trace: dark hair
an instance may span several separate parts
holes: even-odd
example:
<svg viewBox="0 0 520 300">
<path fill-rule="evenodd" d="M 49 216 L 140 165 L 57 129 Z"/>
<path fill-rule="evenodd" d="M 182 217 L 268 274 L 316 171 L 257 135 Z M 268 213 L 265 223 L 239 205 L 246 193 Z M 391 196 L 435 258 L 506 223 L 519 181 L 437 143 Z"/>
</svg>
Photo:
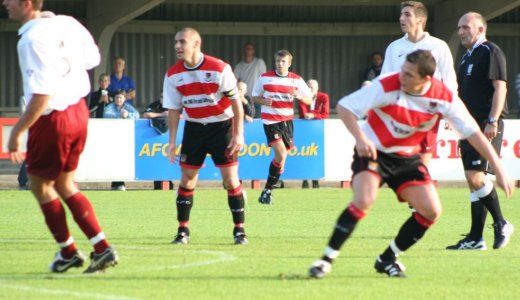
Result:
<svg viewBox="0 0 520 300">
<path fill-rule="evenodd" d="M 409 53 L 406 57 L 406 61 L 410 63 L 414 64 L 418 66 L 418 72 L 422 79 L 427 76 L 433 76 L 436 69 L 436 63 L 435 59 L 429 50 L 424 50 L 420 49 Z"/>
</svg>

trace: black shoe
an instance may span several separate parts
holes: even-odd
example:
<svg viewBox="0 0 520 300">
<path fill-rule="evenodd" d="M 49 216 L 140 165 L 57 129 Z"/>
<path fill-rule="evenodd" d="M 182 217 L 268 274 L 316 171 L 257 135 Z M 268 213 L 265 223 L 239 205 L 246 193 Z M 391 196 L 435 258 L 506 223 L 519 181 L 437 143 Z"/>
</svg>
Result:
<svg viewBox="0 0 520 300">
<path fill-rule="evenodd" d="M 105 251 L 99 254 L 92 252 L 91 255 L 91 265 L 82 273 L 95 273 L 104 271 L 107 267 L 114 266 L 118 263 L 119 258 L 117 252 L 112 247 L 108 247 Z"/>
<path fill-rule="evenodd" d="M 75 267 L 77 268 L 83 266 L 84 261 L 86 260 L 86 256 L 81 252 L 80 251 L 76 251 L 76 253 L 69 259 L 65 259 L 62 257 L 60 252 L 57 252 L 54 259 L 49 266 L 49 269 L 53 272 L 57 273 L 61 273 L 66 271 L 70 268 Z"/>
<path fill-rule="evenodd" d="M 302 184 L 302 188 L 309 188 L 309 184 L 307 180 L 303 180 Z"/>
<path fill-rule="evenodd" d="M 246 234 L 242 232 L 239 232 L 234 235 L 234 244 L 237 245 L 244 245 L 248 244 L 248 242 Z"/>
<path fill-rule="evenodd" d="M 189 234 L 188 234 L 185 232 L 179 232 L 175 237 L 173 241 L 170 243 L 175 244 L 188 244 L 189 242 Z"/>
<path fill-rule="evenodd" d="M 271 205 L 272 203 L 273 198 L 272 191 L 269 189 L 264 189 L 261 194 L 258 200 L 261 204 Z"/>
<path fill-rule="evenodd" d="M 465 237 L 454 245 L 448 246 L 445 248 L 448 250 L 486 250 L 487 248 L 486 244 L 483 238 L 479 240 L 473 240 L 468 236 L 470 235 L 466 235 Z"/>
<path fill-rule="evenodd" d="M 499 249 L 504 247 L 509 243 L 511 235 L 512 235 L 514 230 L 514 226 L 506 221 L 504 220 L 505 221 L 498 222 L 493 224 L 494 230 L 494 241 L 493 248 L 495 249 Z"/>
<path fill-rule="evenodd" d="M 376 261 L 374 266 L 377 272 L 380 273 L 384 273 L 388 275 L 390 277 L 406 277 L 406 276 L 405 272 L 404 274 L 405 268 L 403 264 L 397 261 L 382 261 L 379 256 Z"/>
<path fill-rule="evenodd" d="M 312 188 L 315 189 L 319 188 L 320 187 L 319 184 L 318 180 L 312 180 Z"/>
</svg>

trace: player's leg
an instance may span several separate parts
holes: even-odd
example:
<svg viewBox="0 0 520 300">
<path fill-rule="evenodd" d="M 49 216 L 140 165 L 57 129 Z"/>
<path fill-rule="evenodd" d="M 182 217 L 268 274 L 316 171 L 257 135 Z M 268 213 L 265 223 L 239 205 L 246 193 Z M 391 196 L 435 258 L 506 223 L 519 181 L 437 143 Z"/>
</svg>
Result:
<svg viewBox="0 0 520 300">
<path fill-rule="evenodd" d="M 381 255 L 376 259 L 375 267 L 378 272 L 386 274 L 392 277 L 405 277 L 404 269 L 404 265 L 397 261 L 397 257 L 402 253 L 411 247 L 421 239 L 429 228 L 440 216 L 442 209 L 441 204 L 436 189 L 432 183 L 427 183 L 423 185 L 410 185 L 402 189 L 399 193 L 400 199 L 405 200 L 416 209 L 411 216 L 401 227 L 396 237 Z"/>
<path fill-rule="evenodd" d="M 76 247 L 73 238 L 70 234 L 66 219 L 66 213 L 57 193 L 54 189 L 54 181 L 39 176 L 28 174 L 31 184 L 30 189 L 39 203 L 47 225 L 52 235 L 59 246 L 60 250 L 56 255 L 49 267 L 52 272 L 64 272 L 73 267 L 81 267 L 86 258 Z"/>
<path fill-rule="evenodd" d="M 190 231 L 189 229 L 190 213 L 193 206 L 194 196 L 194 191 L 198 178 L 199 169 L 197 168 L 181 167 L 181 179 L 177 193 L 176 202 L 178 226 L 177 234 L 172 242 L 174 244 L 188 244 L 189 242 Z"/>
<path fill-rule="evenodd" d="M 118 255 L 115 249 L 110 246 L 100 225 L 94 209 L 90 201 L 77 187 L 74 181 L 75 175 L 75 170 L 68 172 L 62 172 L 55 181 L 55 189 L 68 206 L 72 214 L 74 219 L 78 226 L 87 237 L 95 250 L 91 254 L 91 264 L 85 272 L 90 273 L 101 271 L 108 267 L 116 265 L 118 261 Z"/>
<path fill-rule="evenodd" d="M 219 168 L 227 190 L 228 200 L 228 204 L 231 212 L 234 225 L 233 231 L 234 243 L 238 245 L 243 245 L 248 243 L 244 228 L 245 218 L 245 202 L 243 188 L 238 177 L 238 164 L 232 166 Z"/>
<path fill-rule="evenodd" d="M 354 195 L 354 199 L 340 215 L 338 219 L 323 255 L 321 259 L 315 262 L 309 270 L 310 276 L 316 278 L 321 278 L 330 272 L 332 263 L 338 256 L 342 246 L 351 235 L 359 221 L 366 216 L 367 213 L 373 205 L 377 196 L 378 190 L 381 180 L 378 174 L 369 171 L 362 171 L 354 176 L 352 183 L 352 187 Z"/>
<path fill-rule="evenodd" d="M 470 233 L 468 237 L 475 241 L 483 241 L 482 235 L 488 210 L 493 219 L 493 225 L 495 233 L 495 238 L 493 246 L 494 249 L 498 249 L 507 245 L 513 232 L 513 225 L 507 222 L 503 216 L 501 209 L 497 192 L 492 181 L 488 178 L 484 172 L 478 171 L 472 171 L 470 170 L 465 172 L 466 179 L 471 190 L 472 199 L 471 206 L 472 224 Z"/>
</svg>

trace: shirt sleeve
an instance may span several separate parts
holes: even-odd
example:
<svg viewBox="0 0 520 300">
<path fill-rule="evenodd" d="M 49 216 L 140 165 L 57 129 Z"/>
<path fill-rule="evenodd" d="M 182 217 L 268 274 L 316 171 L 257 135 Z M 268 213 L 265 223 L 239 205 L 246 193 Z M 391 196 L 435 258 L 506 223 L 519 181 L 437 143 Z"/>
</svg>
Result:
<svg viewBox="0 0 520 300">
<path fill-rule="evenodd" d="M 384 74 L 395 71 L 396 70 L 392 70 L 392 44 L 391 44 L 386 48 L 385 52 L 385 56 L 383 62 L 383 63 L 380 74 Z"/>
<path fill-rule="evenodd" d="M 252 97 L 262 97 L 264 92 L 263 88 L 262 77 L 261 75 L 256 81 L 254 87 L 252 91 Z"/>
<path fill-rule="evenodd" d="M 163 107 L 168 109 L 172 109 L 179 110 L 182 108 L 182 101 L 181 103 L 182 96 L 178 91 L 174 83 L 174 80 L 166 74 L 165 77 L 163 85 Z"/>
<path fill-rule="evenodd" d="M 478 125 L 475 120 L 470 114 L 460 98 L 454 94 L 455 96 L 448 109 L 444 114 L 445 118 L 456 131 L 458 134 L 460 139 L 465 139 L 481 129 Z"/>
<path fill-rule="evenodd" d="M 344 97 L 339 100 L 338 105 L 340 105 L 352 112 L 357 118 L 361 118 L 365 116 L 371 109 L 389 104 L 390 101 L 387 101 L 386 98 L 389 98 L 385 94 L 381 84 L 379 80 L 374 80 L 372 84 L 364 87 Z"/>
<path fill-rule="evenodd" d="M 303 79 L 304 78 L 300 78 L 298 82 L 298 92 L 304 97 L 313 99 L 313 96 L 312 92 L 306 83 Z"/>
<path fill-rule="evenodd" d="M 239 100 L 237 86 L 237 80 L 230 66 L 230 65 L 227 64 L 224 68 L 221 79 L 220 86 L 220 91 L 226 96 L 231 99 L 235 100 Z"/>
<path fill-rule="evenodd" d="M 454 67 L 453 57 L 447 44 L 443 42 L 441 49 L 442 60 L 438 63 L 437 67 L 441 75 L 441 79 L 446 86 L 454 93 L 458 93 L 458 86 L 456 74 Z"/>
</svg>

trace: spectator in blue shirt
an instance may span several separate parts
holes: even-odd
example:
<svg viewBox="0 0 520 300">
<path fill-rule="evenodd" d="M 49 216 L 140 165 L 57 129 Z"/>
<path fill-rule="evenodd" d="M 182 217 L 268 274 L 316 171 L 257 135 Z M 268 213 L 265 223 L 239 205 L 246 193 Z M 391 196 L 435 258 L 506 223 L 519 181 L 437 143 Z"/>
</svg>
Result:
<svg viewBox="0 0 520 300">
<path fill-rule="evenodd" d="M 133 80 L 129 77 L 125 75 L 125 60 L 121 57 L 115 57 L 113 67 L 113 72 L 110 77 L 110 84 L 108 88 L 109 94 L 114 94 L 121 90 L 125 92 L 125 99 L 127 103 L 133 105 L 133 100 L 136 94 L 135 91 L 135 84 Z"/>
<path fill-rule="evenodd" d="M 103 114 L 103 118 L 128 119 L 139 119 L 139 112 L 130 104 L 125 101 L 125 91 L 119 91 L 114 97 L 114 102 L 107 105 L 106 106 Z"/>
</svg>

